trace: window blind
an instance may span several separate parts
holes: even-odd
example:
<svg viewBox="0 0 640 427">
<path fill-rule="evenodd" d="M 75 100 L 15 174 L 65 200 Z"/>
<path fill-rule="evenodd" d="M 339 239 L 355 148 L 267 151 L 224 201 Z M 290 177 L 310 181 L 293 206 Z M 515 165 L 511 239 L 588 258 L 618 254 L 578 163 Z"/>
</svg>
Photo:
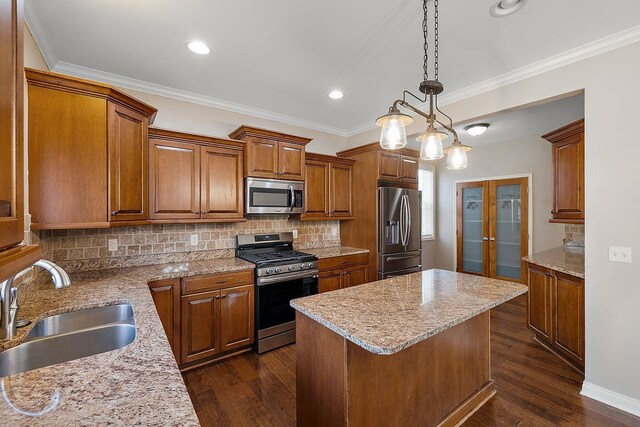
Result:
<svg viewBox="0 0 640 427">
<path fill-rule="evenodd" d="M 433 169 L 420 168 L 418 173 L 419 183 L 419 189 L 422 193 L 422 216 L 421 229 L 423 239 L 431 239 L 435 238 L 434 229 L 434 217 L 435 213 L 434 200 L 434 176 L 435 174 Z"/>
</svg>

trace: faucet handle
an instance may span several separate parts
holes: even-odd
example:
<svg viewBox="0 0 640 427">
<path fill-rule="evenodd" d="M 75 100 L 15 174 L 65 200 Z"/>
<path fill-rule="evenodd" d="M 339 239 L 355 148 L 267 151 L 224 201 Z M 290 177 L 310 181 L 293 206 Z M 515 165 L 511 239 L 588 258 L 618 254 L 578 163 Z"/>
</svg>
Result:
<svg viewBox="0 0 640 427">
<path fill-rule="evenodd" d="M 11 290 L 11 301 L 10 308 L 11 310 L 15 310 L 17 311 L 19 307 L 18 304 L 17 291 L 19 290 L 15 287 L 12 287 Z"/>
</svg>

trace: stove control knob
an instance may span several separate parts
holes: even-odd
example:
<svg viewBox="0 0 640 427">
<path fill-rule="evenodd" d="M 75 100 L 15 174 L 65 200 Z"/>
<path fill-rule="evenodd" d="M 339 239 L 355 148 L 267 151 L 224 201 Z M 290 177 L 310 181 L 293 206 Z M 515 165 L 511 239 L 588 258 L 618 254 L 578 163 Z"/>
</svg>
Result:
<svg viewBox="0 0 640 427">
<path fill-rule="evenodd" d="M 293 265 L 289 265 L 288 267 L 288 271 L 292 271 L 294 270 L 294 266 Z"/>
<path fill-rule="evenodd" d="M 306 268 L 306 264 L 305 263 L 301 263 L 300 266 L 301 269 L 305 269 Z"/>
<path fill-rule="evenodd" d="M 274 271 L 276 272 L 274 273 L 280 273 L 281 270 L 280 267 L 275 267 Z"/>
<path fill-rule="evenodd" d="M 307 265 L 307 268 L 312 268 L 313 266 L 313 265 L 310 261 Z"/>
<path fill-rule="evenodd" d="M 271 268 L 267 268 L 266 270 L 266 274 L 272 274 L 272 272 L 273 272 Z"/>
</svg>

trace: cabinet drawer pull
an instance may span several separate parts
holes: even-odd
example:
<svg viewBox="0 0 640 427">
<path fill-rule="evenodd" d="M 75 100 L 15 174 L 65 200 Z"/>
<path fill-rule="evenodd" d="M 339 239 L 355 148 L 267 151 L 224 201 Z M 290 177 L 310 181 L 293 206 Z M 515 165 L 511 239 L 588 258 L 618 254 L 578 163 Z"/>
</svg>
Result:
<svg viewBox="0 0 640 427">
<path fill-rule="evenodd" d="M 228 295 L 224 295 L 220 297 L 223 298 L 221 299 L 227 298 Z"/>
<path fill-rule="evenodd" d="M 217 299 L 215 300 L 222 298 L 219 296 L 217 296 L 213 299 Z"/>
<path fill-rule="evenodd" d="M 226 280 L 219 280 L 214 283 L 216 284 L 222 284 L 226 283 Z"/>
</svg>

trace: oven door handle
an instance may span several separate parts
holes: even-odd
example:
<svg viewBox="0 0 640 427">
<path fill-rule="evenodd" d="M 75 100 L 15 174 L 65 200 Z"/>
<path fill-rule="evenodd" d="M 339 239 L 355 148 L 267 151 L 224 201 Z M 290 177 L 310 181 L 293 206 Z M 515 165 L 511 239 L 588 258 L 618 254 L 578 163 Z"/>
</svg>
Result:
<svg viewBox="0 0 640 427">
<path fill-rule="evenodd" d="M 319 271 L 316 269 L 312 270 L 306 270 L 298 272 L 285 274 L 269 277 L 258 277 L 257 281 L 257 285 L 260 286 L 267 285 L 275 283 L 284 282 L 290 280 L 294 280 L 304 278 L 314 278 L 318 276 Z"/>
</svg>

